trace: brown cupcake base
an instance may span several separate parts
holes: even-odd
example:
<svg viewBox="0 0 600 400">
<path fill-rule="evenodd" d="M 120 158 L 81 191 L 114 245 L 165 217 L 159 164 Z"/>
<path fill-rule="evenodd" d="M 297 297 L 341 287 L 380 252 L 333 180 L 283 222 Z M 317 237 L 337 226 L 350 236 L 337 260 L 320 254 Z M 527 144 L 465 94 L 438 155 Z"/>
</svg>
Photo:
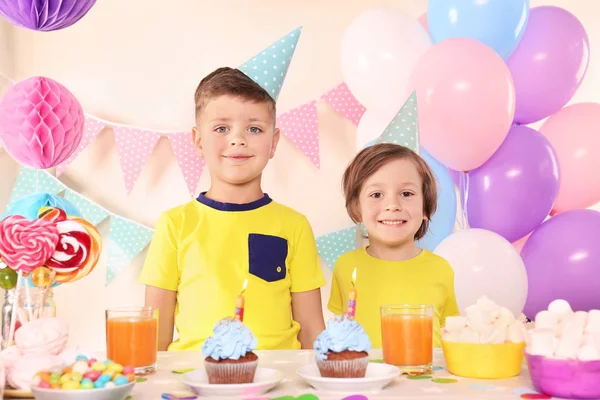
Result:
<svg viewBox="0 0 600 400">
<path fill-rule="evenodd" d="M 258 356 L 251 352 L 236 360 L 232 359 L 224 359 L 216 360 L 208 356 L 204 361 L 205 368 L 208 378 L 210 384 L 238 384 L 253 383 L 255 374 L 258 364 Z"/>
<path fill-rule="evenodd" d="M 346 350 L 338 353 L 331 352 L 327 354 L 327 359 L 323 360 L 317 359 L 317 365 L 322 377 L 335 378 L 361 378 L 365 377 L 368 363 L 368 353 Z"/>
</svg>

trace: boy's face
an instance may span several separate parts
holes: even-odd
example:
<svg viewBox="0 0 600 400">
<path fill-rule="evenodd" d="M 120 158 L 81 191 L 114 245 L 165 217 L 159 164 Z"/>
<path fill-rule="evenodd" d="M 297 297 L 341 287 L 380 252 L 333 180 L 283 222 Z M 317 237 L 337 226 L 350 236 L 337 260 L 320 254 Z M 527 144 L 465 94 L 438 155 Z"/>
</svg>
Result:
<svg viewBox="0 0 600 400">
<path fill-rule="evenodd" d="M 274 155 L 280 134 L 279 129 L 275 128 L 271 109 L 267 103 L 259 103 L 248 101 L 229 95 L 223 95 L 209 101 L 200 111 L 197 117 L 197 125 L 193 129 L 193 139 L 200 156 L 204 158 L 211 175 L 211 181 L 215 180 L 232 185 L 243 185 L 256 181 L 260 182 L 261 174 L 267 163 Z"/>
<path fill-rule="evenodd" d="M 398 159 L 389 162 L 383 166 L 365 181 L 359 195 L 359 208 L 361 217 L 369 236 L 370 244 L 374 241 L 385 246 L 394 247 L 414 242 L 414 236 L 419 229 L 424 219 L 423 208 L 422 180 L 414 163 L 408 159 Z"/>
</svg>

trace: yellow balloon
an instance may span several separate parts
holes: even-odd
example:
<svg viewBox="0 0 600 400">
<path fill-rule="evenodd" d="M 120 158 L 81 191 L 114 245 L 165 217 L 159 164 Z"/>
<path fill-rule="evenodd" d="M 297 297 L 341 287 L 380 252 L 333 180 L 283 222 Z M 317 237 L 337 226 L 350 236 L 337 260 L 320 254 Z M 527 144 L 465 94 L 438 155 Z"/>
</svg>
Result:
<svg viewBox="0 0 600 400">
<path fill-rule="evenodd" d="M 39 288 L 46 287 L 52 284 L 53 277 L 50 269 L 44 266 L 42 266 L 34 269 L 30 274 L 31 280 L 34 285 Z"/>
</svg>

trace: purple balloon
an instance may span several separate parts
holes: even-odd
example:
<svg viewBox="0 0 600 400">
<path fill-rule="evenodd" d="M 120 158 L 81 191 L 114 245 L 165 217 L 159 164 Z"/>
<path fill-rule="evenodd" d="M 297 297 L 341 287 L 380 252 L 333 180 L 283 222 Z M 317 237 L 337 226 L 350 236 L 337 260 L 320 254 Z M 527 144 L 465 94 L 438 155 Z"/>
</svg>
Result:
<svg viewBox="0 0 600 400">
<path fill-rule="evenodd" d="M 547 309 L 550 302 L 556 299 L 563 299 L 569 302 L 574 311 L 588 311 L 592 309 L 600 309 L 600 247 L 597 242 L 600 235 L 600 213 L 593 210 L 582 209 L 564 212 L 551 218 L 536 229 L 527 241 L 521 253 L 528 276 L 528 295 L 524 311 L 525 315 L 533 319 L 538 312 Z"/>
<path fill-rule="evenodd" d="M 571 99 L 583 80 L 588 66 L 590 49 L 588 37 L 582 24 L 575 16 L 562 8 L 550 6 L 543 6 L 531 9 L 525 32 L 518 46 L 507 62 L 513 78 L 516 95 L 516 105 L 514 121 L 521 124 L 527 124 L 538 121 L 557 112 Z"/>
<path fill-rule="evenodd" d="M 0 2 L 0 14 L 16 26 L 38 31 L 52 31 L 62 29 L 71 26 L 82 18 L 92 7 L 96 2 L 96 0 L 4 0 Z"/>
<path fill-rule="evenodd" d="M 480 228 L 492 231 L 513 242 L 525 236 L 542 223 L 550 212 L 558 193 L 559 185 L 559 170 L 556 154 L 548 139 L 535 130 L 525 126 L 513 126 L 501 146 L 484 165 L 469 172 L 467 211 L 470 228 Z"/>
</svg>

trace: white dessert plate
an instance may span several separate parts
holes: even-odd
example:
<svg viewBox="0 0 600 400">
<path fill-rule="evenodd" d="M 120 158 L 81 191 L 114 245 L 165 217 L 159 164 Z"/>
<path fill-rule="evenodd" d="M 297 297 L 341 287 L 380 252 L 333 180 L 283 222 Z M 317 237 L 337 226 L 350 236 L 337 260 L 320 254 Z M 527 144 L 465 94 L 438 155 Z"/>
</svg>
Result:
<svg viewBox="0 0 600 400">
<path fill-rule="evenodd" d="M 337 392 L 350 392 L 354 393 L 369 392 L 376 392 L 381 390 L 399 376 L 400 372 L 399 368 L 391 365 L 379 363 L 369 363 L 367 369 L 366 374 L 364 378 L 331 378 L 321 377 L 319 370 L 315 362 L 297 369 L 297 374 L 305 380 L 310 385 L 317 390 Z"/>
<path fill-rule="evenodd" d="M 246 384 L 210 384 L 208 378 L 204 369 L 198 369 L 182 375 L 181 382 L 186 385 L 196 393 L 201 396 L 252 396 L 264 394 L 273 388 L 283 379 L 284 375 L 281 371 L 274 369 L 258 367 L 255 374 L 254 382 Z"/>
<path fill-rule="evenodd" d="M 135 385 L 135 381 L 121 386 L 117 386 L 113 388 L 89 389 L 66 390 L 58 389 L 43 389 L 36 387 L 31 388 L 36 400 L 124 400 L 130 393 Z"/>
</svg>

